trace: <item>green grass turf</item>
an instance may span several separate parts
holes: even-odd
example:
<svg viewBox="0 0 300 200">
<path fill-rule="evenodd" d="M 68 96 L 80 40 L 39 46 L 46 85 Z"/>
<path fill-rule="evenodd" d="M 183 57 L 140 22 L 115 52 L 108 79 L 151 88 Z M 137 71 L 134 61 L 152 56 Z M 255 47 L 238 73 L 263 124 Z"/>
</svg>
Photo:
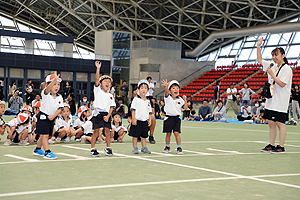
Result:
<svg viewBox="0 0 300 200">
<path fill-rule="evenodd" d="M 171 145 L 172 153 L 167 155 L 161 155 L 164 145 L 164 135 L 162 131 L 162 121 L 158 120 L 155 132 L 156 144 L 146 144 L 153 153 L 149 155 L 135 155 L 131 153 L 132 146 L 130 136 L 125 136 L 124 143 L 115 143 L 111 145 L 115 155 L 107 158 L 102 152 L 99 158 L 93 158 L 89 156 L 90 145 L 77 143 L 67 144 L 63 143 L 49 146 L 58 157 L 57 161 L 48 161 L 32 155 L 35 144 L 23 147 L 14 144 L 9 147 L 2 146 L 7 133 L 2 138 L 0 145 L 0 167 L 2 175 L 0 185 L 0 198 L 7 199 L 242 199 L 261 199 L 265 198 L 294 199 L 299 199 L 300 193 L 300 131 L 298 126 L 287 126 L 286 154 L 276 155 L 265 153 L 260 153 L 260 149 L 266 145 L 268 140 L 268 125 L 215 123 L 207 122 L 182 122 L 182 148 L 186 150 L 182 156 L 176 154 L 176 147 L 174 135 L 171 139 Z M 26 194 L 15 196 L 7 196 L 1 197 L 2 194 L 45 190 L 54 189 L 55 191 L 35 194 Z M 25 158 L 38 160 L 33 162 L 29 162 L 5 156 L 7 154 L 11 154 Z M 86 161 L 59 154 L 60 153 L 70 154 L 88 158 Z M 96 147 L 100 153 L 106 145 L 97 143 Z M 56 191 L 62 188 L 76 188 L 71 191 Z M 98 188 L 77 188 L 80 187 L 92 187 L 99 186 Z M 183 180 L 195 180 L 192 182 L 183 182 Z M 12 117 L 4 117 L 7 122 Z M 127 125 L 126 119 L 122 122 Z M 142 145 L 138 144 L 139 150 Z"/>
</svg>

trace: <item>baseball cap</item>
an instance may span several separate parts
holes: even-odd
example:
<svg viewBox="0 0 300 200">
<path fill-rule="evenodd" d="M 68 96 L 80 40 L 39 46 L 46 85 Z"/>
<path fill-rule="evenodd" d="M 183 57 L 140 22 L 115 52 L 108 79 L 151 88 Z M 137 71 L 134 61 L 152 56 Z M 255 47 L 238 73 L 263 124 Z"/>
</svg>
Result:
<svg viewBox="0 0 300 200">
<path fill-rule="evenodd" d="M 83 112 L 90 110 L 87 106 L 84 105 L 82 106 L 78 109 L 78 117 L 80 118 Z"/>
<path fill-rule="evenodd" d="M 28 105 L 26 105 L 20 110 L 23 111 L 27 111 L 32 112 L 32 107 Z"/>
<path fill-rule="evenodd" d="M 46 78 L 46 82 L 45 80 L 46 83 L 51 82 L 55 79 L 55 75 L 54 74 L 50 74 L 52 75 L 48 75 Z M 60 77 L 57 81 L 60 82 L 62 81 Z"/>
<path fill-rule="evenodd" d="M 34 106 L 35 107 L 40 108 L 41 106 L 41 101 L 39 101 L 35 103 Z"/>
<path fill-rule="evenodd" d="M 168 89 L 170 89 L 172 85 L 177 84 L 179 87 L 180 89 L 180 85 L 178 81 L 177 80 L 174 80 L 170 81 L 170 82 L 168 86 Z"/>
<path fill-rule="evenodd" d="M 231 83 L 230 85 L 235 85 L 235 83 Z"/>
<path fill-rule="evenodd" d="M 140 80 L 138 84 L 138 89 L 141 84 L 145 84 L 149 87 L 147 88 L 151 87 L 149 86 L 149 82 L 147 80 L 144 79 Z"/>
<path fill-rule="evenodd" d="M 17 115 L 17 122 L 20 124 L 24 123 L 24 121 L 25 123 L 28 118 L 28 115 L 24 113 L 21 113 Z"/>
</svg>

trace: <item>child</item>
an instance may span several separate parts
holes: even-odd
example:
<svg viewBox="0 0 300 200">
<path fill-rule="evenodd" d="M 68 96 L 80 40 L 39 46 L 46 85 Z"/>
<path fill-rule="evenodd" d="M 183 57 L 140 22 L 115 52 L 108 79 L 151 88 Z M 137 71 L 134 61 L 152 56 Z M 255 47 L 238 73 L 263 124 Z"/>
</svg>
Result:
<svg viewBox="0 0 300 200">
<path fill-rule="evenodd" d="M 4 115 L 5 111 L 5 103 L 4 101 L 0 101 L 0 135 L 4 135 L 5 129 L 5 122 L 2 117 Z M 0 139 L 1 141 L 1 137 Z"/>
<path fill-rule="evenodd" d="M 111 138 L 111 142 L 114 142 L 116 140 L 121 143 L 123 142 L 123 138 L 125 135 L 127 131 L 127 129 L 123 126 L 121 121 L 121 117 L 120 113 L 116 112 L 112 114 L 113 122 L 112 121 Z"/>
<path fill-rule="evenodd" d="M 33 106 L 33 112 L 34 114 L 32 118 L 32 128 L 30 129 L 34 130 L 32 132 L 32 138 L 27 142 L 32 143 L 33 143 L 37 136 L 37 134 L 35 132 L 36 128 L 36 124 L 37 120 L 36 116 L 40 111 L 41 103 L 42 103 L 41 101 L 37 101 Z M 50 138 L 48 141 L 49 144 L 53 144 L 54 143 Z"/>
<path fill-rule="evenodd" d="M 94 132 L 92 136 L 91 144 L 91 148 L 90 155 L 93 156 L 99 156 L 99 154 L 95 148 L 95 144 L 97 139 L 99 135 L 99 128 L 104 128 L 104 132 L 106 137 L 106 147 L 103 152 L 108 156 L 113 156 L 112 150 L 110 147 L 110 139 L 111 119 L 111 115 L 116 105 L 113 96 L 109 91 L 111 82 L 112 82 L 112 78 L 106 75 L 100 77 L 101 62 L 96 60 L 95 64 L 97 68 L 96 73 L 96 80 L 94 88 L 94 103 L 93 101 L 94 111 L 93 117 L 91 120 L 93 124 L 93 128 Z"/>
<path fill-rule="evenodd" d="M 72 117 L 70 117 L 70 107 L 68 104 L 64 104 L 63 110 L 62 113 L 57 119 L 54 126 L 55 130 L 54 136 L 56 137 L 55 141 L 57 142 L 55 143 L 60 143 L 61 139 L 65 139 L 64 140 L 65 143 L 69 143 L 71 142 L 70 138 L 75 135 L 75 131 L 72 127 Z"/>
<path fill-rule="evenodd" d="M 75 115 L 76 111 L 75 99 L 74 101 L 75 97 L 74 93 L 70 93 L 67 98 L 66 101 L 67 104 L 69 104 L 71 115 Z"/>
<path fill-rule="evenodd" d="M 90 106 L 90 101 L 89 103 L 88 99 L 87 95 L 83 95 L 82 99 L 79 101 L 78 106 L 78 111 L 81 106 L 85 106 L 89 108 Z"/>
<path fill-rule="evenodd" d="M 52 134 L 54 125 L 55 118 L 60 114 L 63 108 L 63 100 L 62 96 L 58 94 L 60 88 L 60 84 L 61 80 L 55 70 L 54 74 L 48 75 L 45 80 L 46 84 L 44 89 L 42 93 L 43 104 L 41 106 L 40 111 L 37 115 L 36 134 L 40 135 L 37 145 L 33 153 L 33 155 L 39 156 L 43 156 L 44 159 L 58 159 L 51 151 L 49 147 L 48 140 L 49 134 Z M 44 146 L 45 153 L 40 149 Z"/>
<path fill-rule="evenodd" d="M 180 121 L 181 110 L 182 106 L 184 110 L 188 110 L 187 101 L 186 97 L 184 94 L 183 98 L 179 97 L 179 92 L 180 86 L 178 81 L 174 80 L 167 82 L 167 80 L 163 80 L 162 83 L 165 87 L 165 98 L 164 96 L 165 105 L 164 109 L 166 113 L 166 115 L 164 119 L 163 132 L 166 133 L 166 146 L 164 150 L 163 149 L 163 153 L 167 153 L 171 152 L 170 143 L 170 138 L 173 130 L 174 135 L 176 139 L 177 147 L 177 154 L 183 155 L 181 154 L 183 154 L 181 146 L 181 139 L 180 135 L 181 131 L 181 119 Z"/>
<path fill-rule="evenodd" d="M 142 145 L 141 152 L 147 154 L 151 154 L 151 153 L 146 146 L 146 139 L 148 136 L 149 127 L 147 127 L 151 125 L 151 119 L 150 117 L 152 113 L 152 109 L 151 105 L 150 100 L 146 98 L 146 93 L 148 92 L 149 88 L 149 84 L 147 80 L 140 80 L 138 84 L 139 95 L 133 99 L 132 104 L 131 102 L 132 120 L 132 124 L 130 129 L 129 136 L 130 136 L 134 137 L 132 139 L 133 147 L 132 151 L 135 155 L 139 153 L 138 149 L 137 144 L 138 137 L 141 137 L 141 141 Z"/>
<path fill-rule="evenodd" d="M 19 144 L 20 145 L 29 145 L 29 144 L 26 140 L 26 139 L 31 131 L 30 116 L 29 116 L 25 113 L 21 113 L 17 115 L 17 117 L 8 122 L 6 125 L 7 130 L 8 134 L 7 138 L 4 144 L 2 145 L 7 146 L 9 146 L 12 142 L 12 141 Z"/>
<path fill-rule="evenodd" d="M 90 114 L 89 115 L 89 110 L 90 110 L 87 106 L 83 105 L 84 106 L 80 106 L 78 110 L 78 120 L 77 118 L 74 122 L 74 129 L 76 130 L 76 135 L 75 140 L 76 142 L 81 141 L 81 137 L 84 132 L 85 131 L 81 130 L 77 131 L 77 130 L 85 124 Z"/>
<path fill-rule="evenodd" d="M 194 110 L 192 110 L 190 115 L 188 119 L 190 121 L 194 121 L 196 118 L 196 111 Z"/>
</svg>

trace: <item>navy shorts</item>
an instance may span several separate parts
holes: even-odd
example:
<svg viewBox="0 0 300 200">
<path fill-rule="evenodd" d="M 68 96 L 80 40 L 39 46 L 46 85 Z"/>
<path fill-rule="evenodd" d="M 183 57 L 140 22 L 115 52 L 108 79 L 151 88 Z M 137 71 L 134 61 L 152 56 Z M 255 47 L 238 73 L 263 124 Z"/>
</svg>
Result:
<svg viewBox="0 0 300 200">
<path fill-rule="evenodd" d="M 103 117 L 108 115 L 108 113 L 106 112 L 100 112 L 97 116 L 93 116 L 93 119 L 92 117 L 91 121 L 93 125 L 93 130 L 101 128 L 107 128 L 111 129 L 111 116 L 108 121 L 109 122 L 105 122 L 103 118 Z"/>
<path fill-rule="evenodd" d="M 129 132 L 129 136 L 135 137 L 139 137 L 146 138 L 148 137 L 148 133 L 149 129 L 148 125 L 148 121 L 141 121 L 137 120 L 137 124 L 136 126 L 131 124 L 131 127 Z"/>
<path fill-rule="evenodd" d="M 53 120 L 49 120 L 47 115 L 41 112 L 39 112 L 36 116 L 37 120 L 36 127 L 36 134 L 45 135 L 47 135 L 52 136 L 53 130 L 55 119 Z"/>
<path fill-rule="evenodd" d="M 264 112 L 263 118 L 266 119 L 271 120 L 275 122 L 280 122 L 284 124 L 285 124 L 286 121 L 288 121 L 288 113 L 284 113 L 276 111 L 265 109 Z"/>
<path fill-rule="evenodd" d="M 179 116 L 167 116 L 164 118 L 163 129 L 163 133 L 168 133 L 177 132 L 181 133 L 181 118 L 180 120 Z"/>
</svg>

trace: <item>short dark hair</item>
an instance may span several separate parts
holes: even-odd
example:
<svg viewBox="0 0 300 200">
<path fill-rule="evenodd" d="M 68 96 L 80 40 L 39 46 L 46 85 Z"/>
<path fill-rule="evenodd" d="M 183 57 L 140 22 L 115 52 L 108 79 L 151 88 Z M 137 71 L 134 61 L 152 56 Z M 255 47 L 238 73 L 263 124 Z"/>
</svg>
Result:
<svg viewBox="0 0 300 200">
<path fill-rule="evenodd" d="M 152 81 L 152 77 L 150 76 L 149 76 L 145 79 L 147 80 L 151 79 Z"/>
<path fill-rule="evenodd" d="M 113 118 L 115 115 L 119 115 L 121 118 L 121 114 L 118 112 L 114 112 L 112 115 Z"/>
<path fill-rule="evenodd" d="M 139 90 L 142 85 L 146 85 L 148 89 L 149 89 L 149 88 L 148 84 L 144 83 L 140 84 L 138 88 Z"/>
<path fill-rule="evenodd" d="M 216 81 L 216 85 L 220 85 L 218 84 L 222 81 L 218 80 Z"/>
<path fill-rule="evenodd" d="M 41 97 L 41 94 L 39 93 L 35 94 Z"/>
<path fill-rule="evenodd" d="M 74 93 L 70 93 L 70 95 L 69 93 L 70 97 L 72 97 L 73 100 L 75 97 Z"/>
<path fill-rule="evenodd" d="M 254 104 L 258 103 L 257 99 L 254 103 Z"/>
<path fill-rule="evenodd" d="M 123 82 L 128 82 L 125 80 L 123 80 Z"/>
<path fill-rule="evenodd" d="M 32 81 L 31 79 L 28 79 L 27 82 Z"/>
<path fill-rule="evenodd" d="M 203 101 L 204 103 L 204 101 L 209 102 L 208 99 L 204 99 Z"/>
<path fill-rule="evenodd" d="M 217 103 L 217 104 L 221 102 L 223 105 L 223 101 L 222 100 L 218 100 Z"/>
<path fill-rule="evenodd" d="M 88 96 L 87 95 L 83 95 L 82 99 L 83 98 Z"/>
<path fill-rule="evenodd" d="M 192 115 L 196 114 L 196 112 L 197 111 L 193 110 L 191 112 Z"/>
<path fill-rule="evenodd" d="M 245 100 L 244 99 L 243 104 L 247 104 L 249 103 Z"/>
</svg>

